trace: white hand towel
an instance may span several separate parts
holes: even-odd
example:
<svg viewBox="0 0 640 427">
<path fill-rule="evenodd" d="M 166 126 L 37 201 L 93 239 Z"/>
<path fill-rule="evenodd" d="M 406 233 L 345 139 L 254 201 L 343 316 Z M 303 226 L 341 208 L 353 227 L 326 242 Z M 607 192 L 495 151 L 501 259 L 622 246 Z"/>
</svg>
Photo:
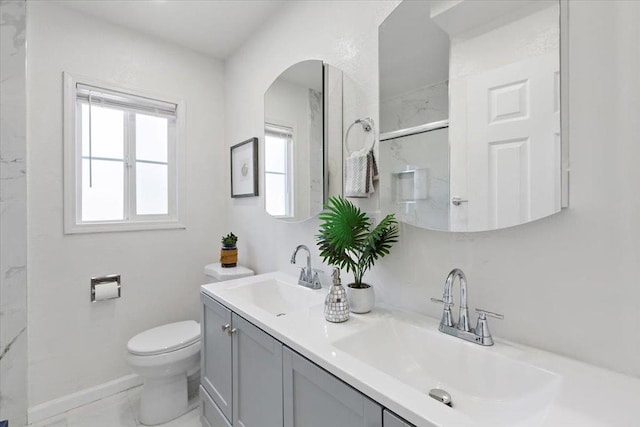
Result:
<svg viewBox="0 0 640 427">
<path fill-rule="evenodd" d="M 345 169 L 344 173 L 345 179 L 345 196 L 363 198 L 369 197 L 374 191 L 373 181 L 378 178 L 378 174 L 377 165 L 372 150 L 368 151 L 365 149 L 352 153 L 345 161 Z"/>
</svg>

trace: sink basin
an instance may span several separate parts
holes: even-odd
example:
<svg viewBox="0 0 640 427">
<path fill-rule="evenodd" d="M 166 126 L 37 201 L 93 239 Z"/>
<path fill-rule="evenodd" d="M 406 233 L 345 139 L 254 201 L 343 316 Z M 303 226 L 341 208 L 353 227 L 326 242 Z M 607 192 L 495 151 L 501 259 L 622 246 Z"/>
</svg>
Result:
<svg viewBox="0 0 640 427">
<path fill-rule="evenodd" d="M 495 347 L 482 347 L 441 333 L 433 327 L 418 325 L 394 319 L 379 322 L 360 332 L 333 342 L 335 347 L 355 357 L 425 395 L 425 399 L 432 399 L 427 395 L 432 388 L 445 389 L 451 396 L 453 404 L 451 410 L 460 412 L 472 420 L 474 425 L 499 426 L 531 426 L 539 424 L 544 418 L 550 403 L 554 400 L 560 388 L 561 378 L 556 374 L 502 354 Z"/>
<path fill-rule="evenodd" d="M 314 290 L 277 278 L 271 278 L 261 281 L 241 284 L 237 286 L 228 288 L 220 291 L 219 293 L 232 301 L 240 301 L 244 304 L 248 303 L 269 313 L 277 316 L 281 316 L 296 311 L 307 309 L 312 306 L 323 304 L 326 290 Z"/>
</svg>

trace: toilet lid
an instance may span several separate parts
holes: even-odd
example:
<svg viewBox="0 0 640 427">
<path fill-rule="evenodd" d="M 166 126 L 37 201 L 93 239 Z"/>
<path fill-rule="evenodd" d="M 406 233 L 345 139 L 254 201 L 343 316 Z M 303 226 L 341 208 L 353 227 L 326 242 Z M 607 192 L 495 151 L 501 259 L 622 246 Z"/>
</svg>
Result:
<svg viewBox="0 0 640 427">
<path fill-rule="evenodd" d="M 153 355 L 165 353 L 177 350 L 188 346 L 200 340 L 200 324 L 192 320 L 168 324 L 147 330 L 135 336 L 129 340 L 127 347 L 130 353 L 138 355 Z"/>
</svg>

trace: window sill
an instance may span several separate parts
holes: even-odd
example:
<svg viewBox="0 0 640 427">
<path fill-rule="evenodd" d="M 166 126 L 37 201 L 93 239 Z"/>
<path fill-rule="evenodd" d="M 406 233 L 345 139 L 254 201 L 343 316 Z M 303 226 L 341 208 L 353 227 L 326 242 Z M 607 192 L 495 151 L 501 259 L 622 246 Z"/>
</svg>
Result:
<svg viewBox="0 0 640 427">
<path fill-rule="evenodd" d="M 172 220 L 163 220 L 161 221 L 117 222 L 101 222 L 77 224 L 69 224 L 65 225 L 64 234 L 102 233 L 107 232 L 141 231 L 171 229 L 186 229 L 185 225 L 178 221 Z"/>
</svg>

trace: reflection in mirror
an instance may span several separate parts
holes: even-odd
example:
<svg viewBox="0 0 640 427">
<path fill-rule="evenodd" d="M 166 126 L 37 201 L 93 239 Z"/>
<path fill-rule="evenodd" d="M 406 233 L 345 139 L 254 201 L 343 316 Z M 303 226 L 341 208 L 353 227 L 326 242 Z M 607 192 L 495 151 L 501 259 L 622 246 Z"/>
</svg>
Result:
<svg viewBox="0 0 640 427">
<path fill-rule="evenodd" d="M 278 76 L 265 93 L 265 129 L 263 162 L 265 205 L 266 212 L 281 220 L 293 222 L 307 220 L 321 212 L 328 196 L 342 194 L 342 165 L 343 75 L 340 70 L 319 60 L 306 60 L 293 65 Z"/>
<path fill-rule="evenodd" d="M 286 70 L 274 81 L 265 94 L 264 180 L 265 188 L 265 209 L 272 216 L 289 221 L 299 221 L 307 219 L 320 212 L 324 201 L 324 175 L 323 68 L 322 60 L 309 60 L 294 65 Z"/>
<path fill-rule="evenodd" d="M 424 228 L 449 231 L 480 231 L 513 226 L 547 216 L 560 210 L 562 193 L 562 155 L 560 123 L 560 6 L 558 1 L 513 1 L 468 0 L 458 1 L 403 1 L 379 27 L 380 117 L 381 124 L 380 163 L 381 203 L 383 210 L 396 213 L 404 222 Z"/>
</svg>

